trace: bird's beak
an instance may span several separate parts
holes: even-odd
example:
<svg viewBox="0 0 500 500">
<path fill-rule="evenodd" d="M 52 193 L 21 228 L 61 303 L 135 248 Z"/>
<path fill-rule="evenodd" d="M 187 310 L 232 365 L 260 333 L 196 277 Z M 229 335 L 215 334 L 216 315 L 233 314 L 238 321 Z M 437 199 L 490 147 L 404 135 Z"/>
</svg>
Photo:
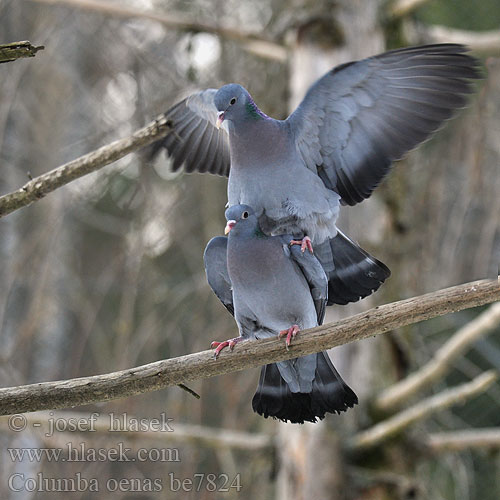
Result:
<svg viewBox="0 0 500 500">
<path fill-rule="evenodd" d="M 216 123 L 216 128 L 219 129 L 223 122 L 224 121 L 225 113 L 224 111 L 220 112 L 219 111 Z"/>
<path fill-rule="evenodd" d="M 226 225 L 224 232 L 227 235 L 236 224 L 236 221 L 234 220 L 229 220 Z"/>
</svg>

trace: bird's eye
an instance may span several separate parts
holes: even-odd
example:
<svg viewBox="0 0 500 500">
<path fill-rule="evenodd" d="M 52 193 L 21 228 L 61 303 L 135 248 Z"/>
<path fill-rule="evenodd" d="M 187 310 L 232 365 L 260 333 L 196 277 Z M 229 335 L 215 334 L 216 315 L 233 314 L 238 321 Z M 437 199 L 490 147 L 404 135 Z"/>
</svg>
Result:
<svg viewBox="0 0 500 500">
<path fill-rule="evenodd" d="M 234 105 L 236 103 L 236 99 L 234 96 L 230 101 L 230 105 Z"/>
<path fill-rule="evenodd" d="M 241 217 L 243 218 L 241 219 L 247 219 L 249 216 L 249 214 L 246 210 L 245 212 L 243 212 Z"/>
</svg>

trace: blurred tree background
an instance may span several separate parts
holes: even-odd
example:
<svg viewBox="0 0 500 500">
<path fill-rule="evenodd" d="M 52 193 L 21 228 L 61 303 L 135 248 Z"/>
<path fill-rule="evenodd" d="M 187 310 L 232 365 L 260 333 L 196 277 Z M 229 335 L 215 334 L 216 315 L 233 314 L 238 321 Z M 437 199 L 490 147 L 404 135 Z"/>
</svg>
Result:
<svg viewBox="0 0 500 500">
<path fill-rule="evenodd" d="M 496 1 L 439 0 L 421 1 L 397 15 L 390 14 L 399 3 L 374 0 L 202 0 L 52 1 L 0 0 L 0 43 L 25 40 L 47 47 L 34 58 L 0 65 L 0 194 L 15 190 L 33 177 L 137 129 L 194 90 L 237 81 L 245 86 L 266 114 L 283 119 L 303 95 L 309 84 L 333 65 L 405 45 L 439 41 L 430 26 L 445 26 L 449 35 L 463 29 L 473 42 L 478 31 L 500 30 L 500 4 Z M 75 182 L 31 206 L 0 220 L 0 384 L 10 386 L 103 373 L 206 349 L 211 341 L 234 337 L 237 326 L 206 285 L 202 257 L 206 241 L 223 230 L 226 179 L 207 175 L 172 173 L 164 156 L 151 165 L 138 153 Z M 13 492 L 8 482 L 12 474 L 99 478 L 101 486 L 109 478 L 162 478 L 162 491 L 100 492 L 118 498 L 187 498 L 422 499 L 497 500 L 500 495 L 500 456 L 496 448 L 452 452 L 424 446 L 428 434 L 439 431 L 500 427 L 500 387 L 496 384 L 460 408 L 444 409 L 370 451 L 355 454 L 344 451 L 345 439 L 385 417 L 372 403 L 381 390 L 423 365 L 453 333 L 483 311 L 469 310 L 338 349 L 333 353 L 340 372 L 361 398 L 357 408 L 341 416 L 329 416 L 319 425 L 292 426 L 265 420 L 252 413 L 250 402 L 257 383 L 258 369 L 192 383 L 201 400 L 177 388 L 77 409 L 84 414 L 127 414 L 143 418 L 157 418 L 162 412 L 173 419 L 174 436 L 185 424 L 202 425 L 214 438 L 201 442 L 193 437 L 157 441 L 98 433 L 70 437 L 91 447 L 112 447 L 124 440 L 130 448 L 176 447 L 180 462 L 12 461 L 7 447 L 57 447 L 62 442 L 36 432 L 12 433 L 1 419 L 0 498 L 54 498 L 59 494 L 40 491 Z M 500 41 L 474 53 L 484 61 L 484 76 L 468 109 L 430 141 L 401 161 L 371 199 L 357 207 L 344 209 L 341 227 L 392 269 L 392 277 L 375 296 L 353 306 L 330 310 L 327 321 L 379 304 L 497 274 L 500 243 Z M 498 325 L 471 347 L 424 395 L 429 395 L 473 378 L 488 368 L 500 369 L 500 329 Z M 240 475 L 241 491 L 169 491 L 171 478 L 193 478 L 194 473 Z M 269 436 L 278 448 L 228 447 L 217 441 L 227 430 Z M 177 17 L 214 27 L 172 26 L 166 21 Z M 240 41 L 220 31 L 223 25 L 240 32 Z M 72 498 L 91 498 L 91 492 L 70 492 Z M 263 38 L 258 46 L 248 33 Z"/>
</svg>

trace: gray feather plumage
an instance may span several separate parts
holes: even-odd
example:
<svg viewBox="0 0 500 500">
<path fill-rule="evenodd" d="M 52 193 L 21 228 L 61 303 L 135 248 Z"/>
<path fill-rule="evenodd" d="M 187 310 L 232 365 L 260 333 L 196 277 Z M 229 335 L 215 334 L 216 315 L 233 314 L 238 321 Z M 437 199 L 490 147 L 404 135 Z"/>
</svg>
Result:
<svg viewBox="0 0 500 500">
<path fill-rule="evenodd" d="M 234 316 L 234 310 L 232 289 L 227 267 L 227 238 L 219 236 L 211 239 L 206 248 L 204 254 L 204 264 L 208 282 L 211 288 L 216 295 L 229 312 Z"/>
<path fill-rule="evenodd" d="M 183 166 L 187 172 L 207 172 L 228 177 L 230 166 L 229 141 L 227 126 L 217 129 L 215 125 L 217 117 L 217 110 L 214 105 L 214 95 L 218 92 L 214 89 L 208 89 L 192 95 L 176 104 L 165 113 L 165 117 L 172 127 L 173 131 L 163 140 L 155 144 L 151 152 L 153 156 L 163 147 L 173 159 L 172 169 L 176 171 Z"/>
<path fill-rule="evenodd" d="M 241 339 L 256 339 L 274 336 L 295 324 L 302 330 L 323 323 L 328 293 L 328 279 L 319 261 L 308 252 L 304 253 L 295 245 L 290 246 L 291 237 L 287 235 L 266 236 L 259 227 L 258 220 L 252 209 L 244 205 L 236 205 L 225 211 L 231 228 L 229 238 L 216 237 L 209 242 L 204 254 L 204 263 L 209 284 L 227 309 L 234 314 L 239 330 Z M 326 353 L 319 353 L 263 366 L 258 388 L 252 401 L 252 408 L 260 415 L 294 423 L 313 422 L 323 418 L 325 414 L 342 412 L 357 403 L 357 397 L 334 368 Z"/>
<path fill-rule="evenodd" d="M 214 292 L 228 310 L 233 312 L 239 328 L 240 335 L 246 339 L 256 339 L 277 336 L 280 331 L 296 324 L 302 329 L 310 328 L 322 323 L 324 316 L 327 299 L 328 279 L 319 261 L 307 252 L 303 254 L 297 246 L 289 247 L 291 236 L 280 236 L 268 237 L 259 231 L 257 219 L 253 213 L 248 220 L 240 220 L 230 234 L 229 238 L 219 237 L 214 238 L 208 243 L 204 255 L 204 261 L 208 282 Z M 311 392 L 312 383 L 316 366 L 316 356 L 312 355 L 294 360 L 277 363 L 279 370 L 292 392 Z M 251 211 L 250 207 L 236 206 L 231 210 L 242 212 L 246 210 Z"/>
<path fill-rule="evenodd" d="M 473 90 L 470 81 L 479 77 L 478 62 L 464 53 L 465 47 L 453 44 L 441 44 L 429 46 L 400 49 L 336 68 L 315 83 L 297 109 L 287 120 L 295 134 L 299 149 L 306 165 L 315 171 L 317 167 L 326 186 L 340 194 L 344 202 L 352 205 L 368 197 L 388 171 L 390 164 L 423 141 L 439 128 L 443 122 L 451 117 L 455 110 L 465 106 L 466 96 Z"/>
<path fill-rule="evenodd" d="M 244 88 L 234 84 L 199 92 L 171 108 L 165 115 L 175 130 L 154 148 L 165 147 L 173 160 L 174 170 L 184 165 L 187 172 L 200 171 L 228 175 L 228 205 L 246 204 L 253 207 L 266 234 L 292 234 L 295 238 L 310 237 L 330 281 L 329 303 L 344 304 L 367 296 L 379 287 L 390 274 L 388 268 L 338 232 L 336 224 L 341 204 L 353 205 L 368 197 L 387 174 L 393 162 L 425 140 L 466 103 L 466 96 L 473 91 L 472 81 L 480 77 L 477 60 L 467 54 L 465 46 L 454 44 L 438 44 L 396 50 L 336 67 L 316 82 L 309 90 L 298 108 L 285 120 L 275 120 L 262 113 Z M 224 120 L 221 129 L 215 128 L 217 118 L 222 112 Z"/>
<path fill-rule="evenodd" d="M 438 44 L 394 50 L 362 60 L 338 66 L 316 82 L 309 90 L 301 103 L 285 122 L 285 128 L 293 136 L 293 145 L 300 155 L 303 166 L 321 177 L 325 187 L 338 193 L 344 203 L 354 204 L 368 197 L 388 171 L 391 163 L 426 139 L 466 103 L 466 95 L 472 92 L 471 80 L 479 78 L 478 61 L 466 54 L 465 46 L 455 44 Z M 174 170 L 184 165 L 187 172 L 200 171 L 229 175 L 230 167 L 228 128 L 214 129 L 218 111 L 214 101 L 217 90 L 210 89 L 194 95 L 171 108 L 165 116 L 172 121 L 175 131 L 162 142 L 174 160 Z"/>
</svg>

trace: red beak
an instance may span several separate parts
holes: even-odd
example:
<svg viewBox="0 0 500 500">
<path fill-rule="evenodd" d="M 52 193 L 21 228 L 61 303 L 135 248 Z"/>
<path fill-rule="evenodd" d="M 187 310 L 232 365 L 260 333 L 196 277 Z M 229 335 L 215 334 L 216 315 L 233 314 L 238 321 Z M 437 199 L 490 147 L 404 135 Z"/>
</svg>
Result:
<svg viewBox="0 0 500 500">
<path fill-rule="evenodd" d="M 224 233 L 227 235 L 236 224 L 236 221 L 234 220 L 229 220 L 226 225 L 225 228 Z"/>
</svg>

